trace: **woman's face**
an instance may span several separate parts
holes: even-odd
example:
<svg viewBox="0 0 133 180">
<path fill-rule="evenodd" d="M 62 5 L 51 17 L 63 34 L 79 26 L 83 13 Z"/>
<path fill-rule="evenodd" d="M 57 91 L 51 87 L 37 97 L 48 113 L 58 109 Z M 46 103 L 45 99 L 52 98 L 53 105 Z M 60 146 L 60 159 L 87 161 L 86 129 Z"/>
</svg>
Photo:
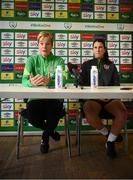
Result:
<svg viewBox="0 0 133 180">
<path fill-rule="evenodd" d="M 102 59 L 104 56 L 104 52 L 105 54 L 106 50 L 102 42 L 98 42 L 96 41 L 93 46 L 93 53 L 94 57 L 98 59 Z"/>
<path fill-rule="evenodd" d="M 50 38 L 48 37 L 43 37 L 45 38 L 40 38 L 39 43 L 38 47 L 39 45 L 39 50 L 40 54 L 44 57 L 47 57 L 51 52 L 52 47 L 53 49 L 53 45 Z"/>
</svg>

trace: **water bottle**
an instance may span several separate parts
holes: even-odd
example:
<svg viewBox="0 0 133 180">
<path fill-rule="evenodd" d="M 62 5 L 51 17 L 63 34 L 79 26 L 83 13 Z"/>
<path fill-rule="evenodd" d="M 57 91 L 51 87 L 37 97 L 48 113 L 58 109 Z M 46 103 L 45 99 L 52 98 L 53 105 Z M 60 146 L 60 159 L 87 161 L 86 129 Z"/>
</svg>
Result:
<svg viewBox="0 0 133 180">
<path fill-rule="evenodd" d="M 56 69 L 55 80 L 55 88 L 58 89 L 63 87 L 63 79 L 62 70 L 62 66 L 60 65 L 58 65 Z"/>
<path fill-rule="evenodd" d="M 91 85 L 90 83 L 91 87 L 92 88 L 97 88 L 98 86 L 98 71 L 97 66 L 92 66 L 90 74 L 91 82 L 90 80 Z"/>
</svg>

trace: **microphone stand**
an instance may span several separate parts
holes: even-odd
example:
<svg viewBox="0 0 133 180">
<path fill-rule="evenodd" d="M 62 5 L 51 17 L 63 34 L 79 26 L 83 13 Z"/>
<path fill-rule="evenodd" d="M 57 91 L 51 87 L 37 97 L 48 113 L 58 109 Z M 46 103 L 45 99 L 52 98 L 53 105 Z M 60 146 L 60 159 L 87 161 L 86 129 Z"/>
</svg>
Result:
<svg viewBox="0 0 133 180">
<path fill-rule="evenodd" d="M 78 77 L 75 76 L 75 81 L 74 85 L 77 89 L 79 85 L 79 81 Z"/>
</svg>

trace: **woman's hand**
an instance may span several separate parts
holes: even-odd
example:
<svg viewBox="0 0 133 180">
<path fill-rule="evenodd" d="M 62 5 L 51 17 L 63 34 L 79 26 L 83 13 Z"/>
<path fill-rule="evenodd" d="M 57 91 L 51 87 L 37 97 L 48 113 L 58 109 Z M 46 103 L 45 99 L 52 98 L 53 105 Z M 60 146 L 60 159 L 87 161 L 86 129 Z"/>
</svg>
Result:
<svg viewBox="0 0 133 180">
<path fill-rule="evenodd" d="M 48 85 L 48 84 L 50 80 L 50 74 L 49 72 L 48 77 L 43 77 L 45 76 L 39 75 L 39 74 L 33 77 L 31 73 L 30 77 L 30 80 L 32 85 L 35 86 L 46 85 L 44 86 Z"/>
</svg>

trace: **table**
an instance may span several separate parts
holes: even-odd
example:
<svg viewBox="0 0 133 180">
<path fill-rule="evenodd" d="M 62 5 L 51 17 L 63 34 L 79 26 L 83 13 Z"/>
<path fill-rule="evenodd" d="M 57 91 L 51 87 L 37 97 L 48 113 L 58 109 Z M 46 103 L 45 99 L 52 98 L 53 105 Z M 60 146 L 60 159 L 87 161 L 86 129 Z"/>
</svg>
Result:
<svg viewBox="0 0 133 180">
<path fill-rule="evenodd" d="M 133 86 L 128 86 L 131 89 L 127 90 L 121 90 L 121 88 L 127 88 L 127 86 L 105 86 L 99 87 L 95 89 L 93 89 L 90 87 L 79 87 L 77 88 L 73 86 L 65 88 L 59 89 L 51 89 L 44 87 L 34 87 L 30 88 L 28 87 L 24 87 L 20 84 L 0 84 L 0 98 L 33 98 L 52 99 L 99 99 L 99 98 L 103 99 L 107 98 L 112 99 L 116 99 L 120 98 L 121 99 L 133 99 Z M 16 150 L 17 158 L 19 158 L 19 154 L 20 132 L 20 128 L 18 128 L 19 130 L 16 147 L 17 151 Z M 70 144 L 70 140 L 68 140 L 69 157 L 71 157 Z M 78 128 L 78 144 L 80 143 L 80 136 L 79 129 L 81 128 Z M 80 146 L 78 145 L 78 152 L 80 152 Z M 127 151 L 127 147 L 126 145 L 126 149 Z"/>
<path fill-rule="evenodd" d="M 33 98 L 52 99 L 100 99 L 98 98 L 105 99 L 105 98 L 112 99 L 133 99 L 133 85 L 125 86 L 103 86 L 99 87 L 96 89 L 92 89 L 89 87 L 82 87 L 84 88 L 79 87 L 77 88 L 73 86 L 71 87 L 59 89 L 50 89 L 46 87 L 31 87 L 33 88 L 28 87 L 24 87 L 20 84 L 0 84 L 0 98 Z M 132 88 L 129 90 L 121 90 L 122 87 L 127 88 L 127 87 Z"/>
</svg>

